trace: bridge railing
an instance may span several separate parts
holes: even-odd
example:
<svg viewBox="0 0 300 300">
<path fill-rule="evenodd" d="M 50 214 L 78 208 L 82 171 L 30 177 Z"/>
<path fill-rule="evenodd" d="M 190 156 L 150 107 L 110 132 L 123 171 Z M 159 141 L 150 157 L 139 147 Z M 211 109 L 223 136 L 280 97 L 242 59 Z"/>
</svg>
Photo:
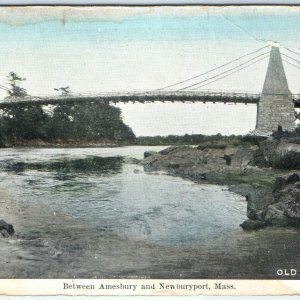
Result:
<svg viewBox="0 0 300 300">
<path fill-rule="evenodd" d="M 167 97 L 171 98 L 172 97 L 188 97 L 186 98 L 200 97 L 232 99 L 244 99 L 256 102 L 258 101 L 261 95 L 260 93 L 251 91 L 218 90 L 186 90 L 182 91 L 174 90 L 135 90 L 131 91 L 113 91 L 91 92 L 85 92 L 71 93 L 66 95 L 48 94 L 31 96 L 27 96 L 22 98 L 18 97 L 12 98 L 14 97 L 5 98 L 1 103 L 9 102 L 36 101 L 40 101 L 59 100 L 83 98 L 107 98 L 105 99 L 114 98 L 120 98 L 127 99 L 131 97 L 143 97 L 147 99 L 147 97 L 156 97 L 160 98 Z M 297 101 L 300 100 L 300 94 L 293 94 L 293 99 Z"/>
<path fill-rule="evenodd" d="M 56 99 L 88 98 L 91 97 L 95 98 L 98 97 L 104 98 L 123 97 L 139 97 L 137 96 L 145 97 L 150 96 L 148 97 L 158 96 L 156 97 L 177 96 L 196 97 L 202 96 L 213 97 L 246 98 L 260 98 L 260 93 L 248 91 L 233 91 L 211 90 L 188 90 L 184 91 L 172 90 L 135 90 L 133 91 L 114 91 L 92 92 L 72 93 L 65 95 L 59 95 L 55 94 L 51 95 L 42 95 L 30 96 L 23 99 L 26 100 L 47 100 L 55 98 Z"/>
</svg>

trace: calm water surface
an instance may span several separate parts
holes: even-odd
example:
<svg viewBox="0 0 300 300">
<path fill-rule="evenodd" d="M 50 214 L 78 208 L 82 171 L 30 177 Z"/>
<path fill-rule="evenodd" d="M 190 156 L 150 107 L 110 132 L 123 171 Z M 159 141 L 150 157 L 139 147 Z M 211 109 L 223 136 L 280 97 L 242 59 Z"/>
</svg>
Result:
<svg viewBox="0 0 300 300">
<path fill-rule="evenodd" d="M 239 225 L 245 218 L 246 212 L 246 202 L 244 198 L 228 191 L 225 187 L 210 185 L 199 185 L 183 179 L 167 176 L 161 172 L 151 173 L 144 172 L 142 166 L 121 162 L 112 170 L 108 168 L 100 171 L 94 170 L 90 171 L 78 170 L 70 172 L 63 172 L 56 170 L 21 170 L 16 172 L 7 170 L 5 165 L 15 163 L 45 163 L 68 160 L 87 159 L 93 157 L 102 157 L 109 161 L 113 157 L 132 157 L 141 159 L 145 150 L 160 150 L 165 147 L 138 147 L 109 148 L 57 149 L 0 149 L 0 185 L 9 189 L 10 193 L 19 200 L 46 205 L 53 211 L 62 211 L 90 227 L 124 234 L 129 237 L 146 239 L 161 244 L 194 244 L 209 245 L 210 241 L 214 241 L 214 247 L 221 245 L 229 238 L 241 233 Z"/>
</svg>

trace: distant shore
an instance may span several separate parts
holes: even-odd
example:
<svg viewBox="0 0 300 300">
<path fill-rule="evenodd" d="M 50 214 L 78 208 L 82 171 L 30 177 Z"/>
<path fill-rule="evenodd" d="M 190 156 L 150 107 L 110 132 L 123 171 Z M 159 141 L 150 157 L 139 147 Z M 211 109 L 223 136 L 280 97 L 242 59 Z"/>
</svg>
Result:
<svg viewBox="0 0 300 300">
<path fill-rule="evenodd" d="M 223 136 L 219 134 L 213 135 L 194 134 L 190 135 L 187 134 L 182 136 L 175 135 L 163 136 L 142 136 L 131 139 L 119 139 L 111 140 L 107 139 L 99 140 L 74 140 L 70 139 L 49 141 L 40 139 L 18 140 L 14 142 L 4 142 L 0 143 L 0 148 L 22 147 L 37 148 L 67 148 L 110 147 L 135 146 L 158 146 L 181 145 L 197 145 L 205 143 L 224 144 L 231 144 L 238 145 L 251 143 L 255 144 L 267 138 L 264 137 L 236 135 L 227 136 Z"/>
</svg>

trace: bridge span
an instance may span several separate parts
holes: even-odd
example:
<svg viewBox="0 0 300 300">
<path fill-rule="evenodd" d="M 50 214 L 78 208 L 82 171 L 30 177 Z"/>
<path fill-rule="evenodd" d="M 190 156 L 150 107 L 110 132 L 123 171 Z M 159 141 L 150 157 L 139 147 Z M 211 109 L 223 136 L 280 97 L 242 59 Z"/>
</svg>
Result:
<svg viewBox="0 0 300 300">
<path fill-rule="evenodd" d="M 173 91 L 144 91 L 95 93 L 73 93 L 65 96 L 61 95 L 32 96 L 20 97 L 8 97 L 0 102 L 0 109 L 6 107 L 17 104 L 20 105 L 24 104 L 25 105 L 37 103 L 44 105 L 56 105 L 62 103 L 70 103 L 68 104 L 81 103 L 99 102 L 106 103 L 137 103 L 172 102 L 170 103 L 181 102 L 223 103 L 225 104 L 229 103 L 238 104 L 258 104 L 261 96 L 261 93 L 233 91 L 218 91 L 214 90 L 196 91 L 179 91 L 175 90 Z M 294 106 L 300 108 L 300 94 L 292 94 Z M 277 96 L 280 94 L 275 94 L 272 96 Z"/>
<path fill-rule="evenodd" d="M 48 105 L 50 104 L 55 105 L 61 103 L 77 103 L 92 102 L 115 103 L 123 103 L 136 102 L 141 103 L 164 102 L 200 102 L 204 103 L 209 102 L 215 103 L 219 102 L 224 103 L 232 103 L 257 104 L 260 97 L 260 93 L 246 92 L 224 91 L 178 91 L 143 91 L 123 92 L 93 93 L 71 94 L 63 96 L 61 95 L 50 95 L 38 97 L 36 96 L 29 96 L 21 98 L 14 97 L 16 98 L 9 97 L 0 103 L 0 108 L 18 103 L 20 105 L 24 104 L 37 103 Z"/>
</svg>

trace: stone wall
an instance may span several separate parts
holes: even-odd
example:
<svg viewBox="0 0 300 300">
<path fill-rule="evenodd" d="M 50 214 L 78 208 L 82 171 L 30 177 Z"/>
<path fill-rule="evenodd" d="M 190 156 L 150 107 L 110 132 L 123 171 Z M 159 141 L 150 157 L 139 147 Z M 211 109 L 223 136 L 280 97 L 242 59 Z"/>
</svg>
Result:
<svg viewBox="0 0 300 300">
<path fill-rule="evenodd" d="M 262 94 L 258 107 L 256 129 L 262 132 L 269 133 L 273 131 L 277 130 L 279 125 L 281 126 L 283 130 L 287 130 L 290 131 L 295 129 L 295 125 L 294 106 L 292 99 L 292 95 L 266 95 Z"/>
</svg>

